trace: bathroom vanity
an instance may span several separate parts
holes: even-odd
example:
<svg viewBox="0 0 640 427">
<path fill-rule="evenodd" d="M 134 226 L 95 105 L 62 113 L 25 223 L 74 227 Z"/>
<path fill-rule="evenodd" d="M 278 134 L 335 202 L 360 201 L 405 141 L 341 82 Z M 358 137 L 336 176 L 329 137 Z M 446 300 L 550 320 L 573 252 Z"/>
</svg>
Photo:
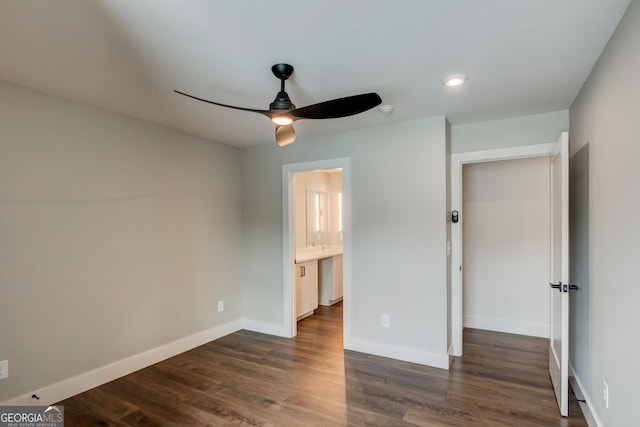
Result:
<svg viewBox="0 0 640 427">
<path fill-rule="evenodd" d="M 325 250 L 320 248 L 311 250 L 301 250 L 296 255 L 296 307 L 297 319 L 300 320 L 313 314 L 319 305 L 331 305 L 342 300 L 343 296 L 343 258 L 342 249 Z"/>
<path fill-rule="evenodd" d="M 335 304 L 343 299 L 343 254 L 339 254 L 330 257 L 319 259 L 319 285 L 318 296 L 320 305 L 329 306 Z"/>
<path fill-rule="evenodd" d="M 297 320 L 307 317 L 313 314 L 318 307 L 318 260 L 315 259 L 302 262 L 296 262 L 296 310 Z"/>
</svg>

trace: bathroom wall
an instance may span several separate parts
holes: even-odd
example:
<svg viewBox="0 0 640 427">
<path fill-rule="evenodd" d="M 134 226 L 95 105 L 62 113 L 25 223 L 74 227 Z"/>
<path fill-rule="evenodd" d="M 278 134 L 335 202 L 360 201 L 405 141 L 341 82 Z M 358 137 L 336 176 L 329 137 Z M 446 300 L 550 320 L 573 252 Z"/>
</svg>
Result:
<svg viewBox="0 0 640 427">
<path fill-rule="evenodd" d="M 307 209 L 306 204 L 307 194 L 307 190 L 329 192 L 329 187 L 328 178 L 325 172 L 308 172 L 296 173 L 295 178 L 295 231 L 296 249 L 307 248 Z"/>
<path fill-rule="evenodd" d="M 339 227 L 340 220 L 339 215 L 339 198 L 343 191 L 342 176 L 342 172 L 331 172 L 328 177 L 329 183 L 329 197 L 330 203 L 329 207 L 330 221 L 329 244 L 331 246 L 342 246 L 343 242 L 343 234 Z"/>
<path fill-rule="evenodd" d="M 307 239 L 307 208 L 306 206 L 307 190 L 327 192 L 328 196 L 328 203 L 325 214 L 328 215 L 328 229 L 323 237 L 323 241 L 326 245 L 335 246 L 341 245 L 341 236 L 338 229 L 339 220 L 338 215 L 338 199 L 339 195 L 342 191 L 342 173 L 339 171 L 311 171 L 307 172 L 296 173 L 295 178 L 295 205 L 296 249 L 306 248 L 310 245 Z"/>
</svg>

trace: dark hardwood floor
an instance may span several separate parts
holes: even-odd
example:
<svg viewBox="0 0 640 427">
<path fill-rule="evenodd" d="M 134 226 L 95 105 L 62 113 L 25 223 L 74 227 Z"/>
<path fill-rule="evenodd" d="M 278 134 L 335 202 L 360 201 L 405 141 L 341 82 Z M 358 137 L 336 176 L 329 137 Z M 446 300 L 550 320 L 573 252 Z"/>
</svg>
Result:
<svg viewBox="0 0 640 427">
<path fill-rule="evenodd" d="M 348 351 L 342 350 L 342 308 L 340 304 L 332 307 L 320 307 L 316 315 L 299 322 L 298 336 L 292 340 L 243 331 L 235 333 L 61 402 L 65 407 L 65 426 L 115 425 L 184 426 L 528 426 L 587 426 L 576 402 L 571 402 L 570 418 L 559 417 L 547 369 L 547 340 L 478 330 L 465 330 L 465 356 L 456 359 L 449 371 Z"/>
</svg>

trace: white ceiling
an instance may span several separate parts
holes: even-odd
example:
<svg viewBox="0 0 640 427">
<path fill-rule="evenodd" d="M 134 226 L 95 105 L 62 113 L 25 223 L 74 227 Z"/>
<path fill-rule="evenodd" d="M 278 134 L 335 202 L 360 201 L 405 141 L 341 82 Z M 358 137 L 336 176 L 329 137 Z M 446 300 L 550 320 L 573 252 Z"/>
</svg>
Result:
<svg viewBox="0 0 640 427">
<path fill-rule="evenodd" d="M 243 147 L 274 142 L 274 127 L 264 116 L 205 104 L 173 93 L 174 88 L 208 99 L 249 108 L 267 109 L 280 86 L 269 70 L 274 63 L 287 62 L 297 69 L 287 84 L 287 92 L 298 107 L 349 95 L 374 91 L 396 108 L 389 117 L 374 109 L 350 118 L 295 122 L 299 144 L 312 135 L 446 114 L 453 124 L 568 109 L 629 4 L 630 0 L 324 0 L 320 1 L 268 0 L 1 0 L 0 5 L 0 79 L 232 145 Z M 471 79 L 461 88 L 446 88 L 442 83 L 444 76 L 454 73 L 467 73 Z"/>
</svg>

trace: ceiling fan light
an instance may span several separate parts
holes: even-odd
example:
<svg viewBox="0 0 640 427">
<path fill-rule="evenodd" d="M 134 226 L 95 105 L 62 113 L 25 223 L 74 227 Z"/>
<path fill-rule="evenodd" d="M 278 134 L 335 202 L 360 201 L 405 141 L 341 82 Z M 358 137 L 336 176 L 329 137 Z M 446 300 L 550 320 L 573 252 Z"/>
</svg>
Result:
<svg viewBox="0 0 640 427">
<path fill-rule="evenodd" d="M 271 118 L 272 122 L 277 125 L 290 125 L 293 121 L 290 117 L 286 116 L 275 116 Z"/>
</svg>

